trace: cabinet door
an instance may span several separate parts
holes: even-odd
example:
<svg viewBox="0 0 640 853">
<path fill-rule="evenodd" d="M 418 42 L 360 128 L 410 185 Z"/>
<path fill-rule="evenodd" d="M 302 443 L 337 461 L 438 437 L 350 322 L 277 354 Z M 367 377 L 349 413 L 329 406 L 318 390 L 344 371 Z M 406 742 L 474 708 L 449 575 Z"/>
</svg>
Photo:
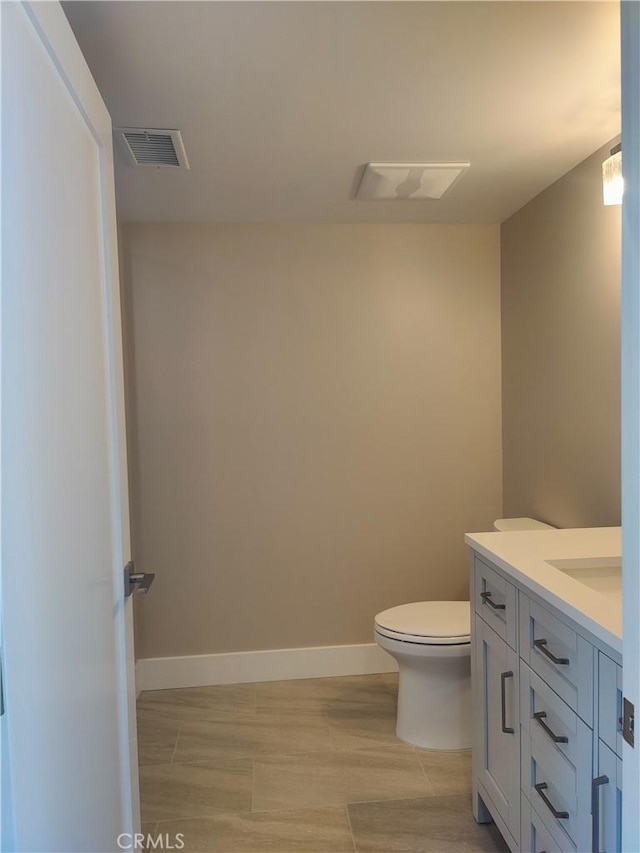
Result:
<svg viewBox="0 0 640 853">
<path fill-rule="evenodd" d="M 621 850 L 622 762 L 615 754 L 603 741 L 598 740 L 598 775 L 592 782 L 592 813 L 593 847 L 594 853 L 616 853 Z"/>
<path fill-rule="evenodd" d="M 474 763 L 478 781 L 484 787 L 500 817 L 513 836 L 518 839 L 520 828 L 520 736 L 519 711 L 519 676 L 517 655 L 483 620 L 476 616 L 474 638 L 474 704 L 476 716 L 474 724 Z"/>
</svg>

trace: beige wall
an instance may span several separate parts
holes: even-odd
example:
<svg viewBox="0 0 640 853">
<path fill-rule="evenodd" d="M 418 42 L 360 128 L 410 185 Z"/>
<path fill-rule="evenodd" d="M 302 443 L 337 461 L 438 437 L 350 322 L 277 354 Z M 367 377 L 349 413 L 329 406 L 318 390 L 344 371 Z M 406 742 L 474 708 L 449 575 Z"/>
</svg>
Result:
<svg viewBox="0 0 640 853">
<path fill-rule="evenodd" d="M 504 502 L 505 515 L 537 517 L 561 527 L 618 525 L 620 521 L 619 312 L 621 207 L 605 207 L 602 202 L 601 163 L 609 153 L 609 144 L 554 184 L 501 225 Z"/>
<path fill-rule="evenodd" d="M 383 608 L 419 598 L 464 598 L 468 592 L 464 531 L 486 529 L 501 512 L 499 230 L 497 226 L 344 225 L 218 226 L 132 223 L 124 227 L 131 439 L 134 545 L 138 568 L 158 574 L 153 591 L 138 607 L 138 654 L 142 657 L 332 644 L 372 642 L 372 616 Z"/>
</svg>

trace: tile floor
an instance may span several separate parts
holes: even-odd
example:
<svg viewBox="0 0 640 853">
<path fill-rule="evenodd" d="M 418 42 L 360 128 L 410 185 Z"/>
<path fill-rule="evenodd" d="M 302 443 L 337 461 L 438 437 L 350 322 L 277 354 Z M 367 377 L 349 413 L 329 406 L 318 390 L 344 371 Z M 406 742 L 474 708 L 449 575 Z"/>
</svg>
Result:
<svg viewBox="0 0 640 853">
<path fill-rule="evenodd" d="M 412 748 L 395 737 L 397 676 L 387 674 L 144 692 L 138 702 L 140 777 L 143 832 L 184 834 L 184 850 L 194 853 L 363 853 L 403 851 L 410 853 L 464 853 L 472 851 L 508 851 L 494 826 L 478 826 L 472 817 L 470 799 L 470 753 L 428 752 Z"/>
</svg>

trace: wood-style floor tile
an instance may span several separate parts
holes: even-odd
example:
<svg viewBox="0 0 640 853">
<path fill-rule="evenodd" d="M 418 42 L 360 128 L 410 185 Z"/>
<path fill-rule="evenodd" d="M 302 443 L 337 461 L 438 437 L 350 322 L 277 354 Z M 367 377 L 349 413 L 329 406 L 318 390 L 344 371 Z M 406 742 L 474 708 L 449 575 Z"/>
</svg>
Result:
<svg viewBox="0 0 640 853">
<path fill-rule="evenodd" d="M 397 673 L 366 676 L 351 676 L 334 678 L 305 679 L 277 682 L 269 682 L 256 685 L 256 705 L 258 710 L 282 713 L 328 712 L 339 709 L 358 708 L 364 710 L 373 706 L 395 707 L 397 691 Z"/>
<path fill-rule="evenodd" d="M 345 707 L 336 708 L 326 711 L 331 731 L 331 737 L 334 748 L 340 751 L 362 748 L 371 748 L 395 745 L 399 743 L 396 733 L 396 709 L 395 704 L 390 706 L 378 705 L 373 705 L 368 708 L 358 707 Z"/>
<path fill-rule="evenodd" d="M 481 826 L 477 824 L 472 815 L 470 797 L 457 795 L 402 800 L 392 800 L 349 805 L 348 810 L 357 853 L 482 853 L 508 853 L 508 849 L 494 825 Z"/>
<path fill-rule="evenodd" d="M 158 716 L 162 715 L 178 721 L 207 719 L 212 717 L 221 718 L 226 717 L 233 718 L 240 714 L 254 714 L 256 705 L 255 701 L 256 693 L 254 684 L 237 684 L 166 690 L 145 691 L 140 695 L 137 705 L 139 710 L 152 711 Z"/>
<path fill-rule="evenodd" d="M 471 751 L 447 752 L 421 750 L 416 748 L 416 754 L 432 787 L 434 795 L 466 794 L 470 795 L 472 774 L 471 765 Z"/>
<path fill-rule="evenodd" d="M 174 762 L 188 762 L 274 753 L 285 754 L 296 752 L 327 751 L 333 746 L 329 724 L 325 716 L 321 714 L 290 714 L 286 716 L 262 713 L 250 717 L 240 715 L 234 720 L 206 720 L 185 722 L 181 726 L 176 747 Z"/>
<path fill-rule="evenodd" d="M 207 819 L 161 822 L 158 827 L 160 832 L 168 832 L 170 838 L 182 833 L 185 853 L 354 853 L 353 842 L 345 807 L 301 810 L 229 815 Z"/>
<path fill-rule="evenodd" d="M 192 817 L 204 817 L 224 813 L 250 811 L 253 763 L 252 759 L 238 759 L 212 763 L 159 765 L 140 768 L 140 782 L 141 814 L 143 822 Z"/>
<path fill-rule="evenodd" d="M 147 709 L 138 707 L 137 714 L 138 749 L 138 762 L 140 766 L 155 764 L 163 764 L 171 762 L 176 744 L 180 725 L 179 721 Z"/>
<path fill-rule="evenodd" d="M 255 758 L 253 792 L 253 810 L 297 808 L 319 805 L 341 804 L 359 801 L 423 796 L 431 793 L 431 788 L 412 749 L 401 747 L 372 750 L 363 749 L 346 752 L 330 752 L 319 755 L 314 754 L 265 756 Z"/>
</svg>

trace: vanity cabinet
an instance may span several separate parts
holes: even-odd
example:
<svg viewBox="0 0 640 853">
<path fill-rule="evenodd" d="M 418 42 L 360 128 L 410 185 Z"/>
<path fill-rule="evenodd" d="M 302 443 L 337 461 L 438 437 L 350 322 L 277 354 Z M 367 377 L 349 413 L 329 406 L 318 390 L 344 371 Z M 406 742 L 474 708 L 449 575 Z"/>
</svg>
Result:
<svg viewBox="0 0 640 853">
<path fill-rule="evenodd" d="M 513 853 L 549 853 L 563 851 L 610 853 L 621 850 L 621 823 L 622 747 L 620 727 L 622 670 L 615 653 L 605 648 L 566 616 L 542 601 L 476 553 L 472 560 L 472 599 L 475 613 L 472 620 L 473 740 L 473 811 L 479 823 L 494 819 Z"/>
</svg>

